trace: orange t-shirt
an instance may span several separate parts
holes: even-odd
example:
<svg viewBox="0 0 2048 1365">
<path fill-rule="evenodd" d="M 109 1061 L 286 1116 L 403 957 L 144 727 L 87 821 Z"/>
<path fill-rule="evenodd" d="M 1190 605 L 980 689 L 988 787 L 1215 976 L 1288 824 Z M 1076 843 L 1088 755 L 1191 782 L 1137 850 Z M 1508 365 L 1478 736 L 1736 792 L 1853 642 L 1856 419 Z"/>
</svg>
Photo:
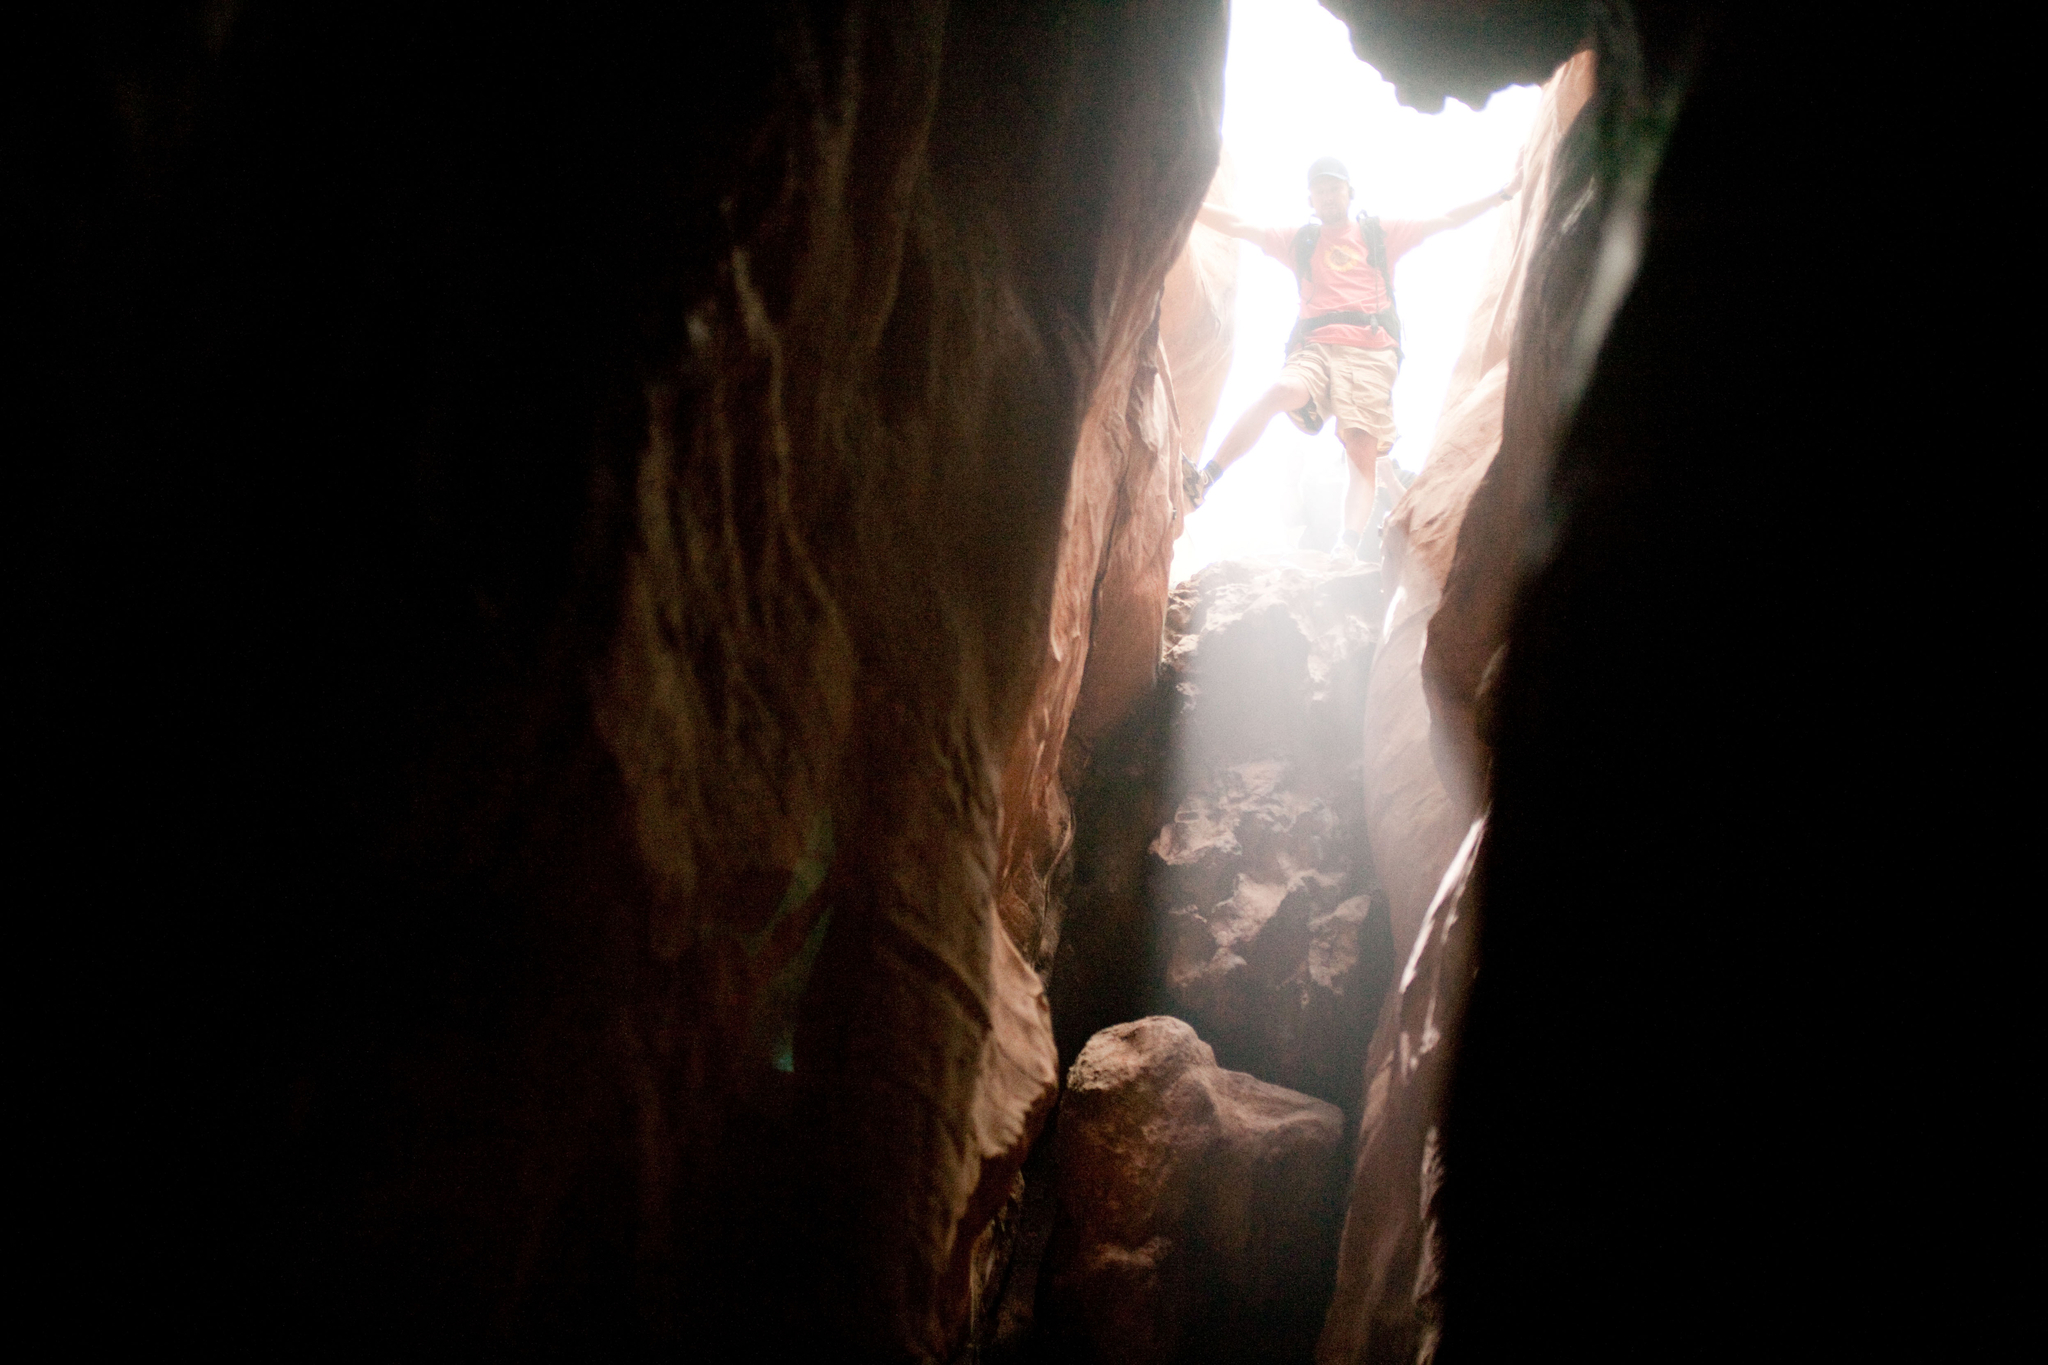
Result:
<svg viewBox="0 0 2048 1365">
<path fill-rule="evenodd" d="M 1303 284 L 1300 317 L 1340 311 L 1378 312 L 1388 308 L 1388 284 L 1369 262 L 1362 231 L 1354 220 L 1338 226 L 1323 225 L 1311 258 L 1309 277 Z M 1306 340 L 1369 349 L 1392 348 L 1394 340 L 1380 327 L 1338 324 L 1317 328 Z M 1431 235 L 1423 222 L 1383 218 L 1387 267 L 1391 274 L 1400 257 Z M 1296 228 L 1267 228 L 1257 243 L 1266 253 L 1293 270 Z"/>
</svg>

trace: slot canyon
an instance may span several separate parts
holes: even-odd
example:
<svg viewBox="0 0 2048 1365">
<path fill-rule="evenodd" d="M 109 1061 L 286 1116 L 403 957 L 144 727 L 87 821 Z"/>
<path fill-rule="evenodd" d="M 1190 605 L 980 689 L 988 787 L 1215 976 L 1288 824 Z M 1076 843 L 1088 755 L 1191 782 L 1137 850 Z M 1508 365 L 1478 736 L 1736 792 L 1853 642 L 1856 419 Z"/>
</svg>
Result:
<svg viewBox="0 0 2048 1365">
<path fill-rule="evenodd" d="M 35 1062 L 69 1210 L 38 1238 L 81 1347 L 138 1330 L 240 1358 L 981 1362 L 985 1365 L 1805 1358 L 1866 1329 L 1872 1311 L 1821 1287 L 1859 1255 L 1870 1162 L 1845 1134 L 1905 1007 L 1842 1001 L 1866 895 L 1820 827 L 1870 798 L 1835 748 L 1865 694 L 1820 662 L 1852 621 L 1785 582 L 1842 511 L 1820 489 L 1853 463 L 1876 391 L 1811 340 L 1844 285 L 1810 171 L 1842 134 L 1838 39 L 1821 21 L 1734 0 L 1321 0 L 1414 110 L 1541 85 L 1521 195 L 1475 228 L 1493 243 L 1433 441 L 1374 558 L 1283 553 L 1170 571 L 1232 356 L 1237 248 L 1194 217 L 1232 182 L 1219 134 L 1230 7 L 1222 0 L 782 0 L 750 6 L 195 3 L 83 9 L 57 56 L 65 153 L 38 160 L 59 322 L 30 374 L 54 417 L 27 480 L 28 841 L 70 945 L 50 958 L 48 1027 L 85 1062 Z"/>
</svg>

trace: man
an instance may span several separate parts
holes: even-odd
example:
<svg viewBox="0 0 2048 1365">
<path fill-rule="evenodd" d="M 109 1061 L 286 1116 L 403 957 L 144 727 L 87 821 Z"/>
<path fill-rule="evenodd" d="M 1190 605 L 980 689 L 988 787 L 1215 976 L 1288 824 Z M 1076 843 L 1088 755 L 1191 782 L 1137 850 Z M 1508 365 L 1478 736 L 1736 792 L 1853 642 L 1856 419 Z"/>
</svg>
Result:
<svg viewBox="0 0 2048 1365">
<path fill-rule="evenodd" d="M 1345 166 L 1328 156 L 1310 164 L 1308 202 L 1318 221 L 1295 229 L 1249 225 L 1228 210 L 1204 203 L 1197 221 L 1223 233 L 1249 241 L 1298 273 L 1301 317 L 1289 342 L 1289 358 L 1278 379 L 1233 425 L 1205 468 L 1185 471 L 1189 501 L 1197 507 L 1214 481 L 1255 444 L 1273 417 L 1285 410 L 1302 430 L 1315 435 L 1332 416 L 1348 458 L 1348 481 L 1338 555 L 1356 555 L 1373 510 L 1377 461 L 1398 439 L 1389 400 L 1401 354 L 1390 276 L 1400 258 L 1429 237 L 1464 224 L 1513 197 L 1523 180 L 1520 167 L 1505 188 L 1432 219 L 1404 220 L 1351 216 L 1352 188 Z"/>
</svg>

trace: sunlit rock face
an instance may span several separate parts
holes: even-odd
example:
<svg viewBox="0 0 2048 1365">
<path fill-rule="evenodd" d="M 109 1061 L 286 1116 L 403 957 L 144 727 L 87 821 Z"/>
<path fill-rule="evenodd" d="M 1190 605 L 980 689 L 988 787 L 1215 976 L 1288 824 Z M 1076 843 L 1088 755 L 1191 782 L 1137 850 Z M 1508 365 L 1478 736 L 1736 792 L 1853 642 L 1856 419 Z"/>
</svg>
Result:
<svg viewBox="0 0 2048 1365">
<path fill-rule="evenodd" d="M 1471 941 L 1476 910 L 1473 876 L 1483 841 L 1484 823 L 1477 823 L 1459 845 L 1394 988 L 1385 995 L 1364 1067 L 1365 1083 L 1335 1288 L 1316 1352 L 1317 1362 L 1429 1361 L 1442 1337 L 1446 1262 L 1442 1198 L 1446 1177 L 1443 1132 L 1460 1031 L 1472 981 Z"/>
<path fill-rule="evenodd" d="M 1347 1143 L 1343 1116 L 1330 1104 L 1217 1065 L 1212 1049 L 1178 1018 L 1150 1017 L 1108 1028 L 1088 1041 L 1068 1074 L 1058 1131 L 1059 1221 L 1043 1272 L 1044 1358 L 1123 1365 L 1304 1359 L 1315 1332 L 1332 1265 Z"/>
<path fill-rule="evenodd" d="M 1099 381 L 1081 428 L 1061 529 L 1045 651 L 1030 705 L 1001 777 L 996 906 L 1004 946 L 1040 972 L 1050 971 L 1062 928 L 1057 881 L 1065 869 L 1074 834 L 1067 787 L 1085 770 L 1094 741 L 1145 702 L 1155 685 L 1171 554 L 1186 513 L 1177 462 L 1202 446 L 1231 358 L 1237 252 L 1228 238 L 1197 228 L 1166 273 L 1154 324 L 1116 355 Z M 1020 1168 L 1054 1088 L 1049 1026 L 1010 1031 L 1029 1051 L 1012 1052 L 1027 1063 L 1007 1074 L 1032 1080 L 1008 1108 L 1029 1121 L 1004 1124 L 1011 1142 L 987 1159 L 962 1223 L 944 1298 L 973 1321 L 978 1346 L 1027 1332 L 1032 1294 L 1012 1285 L 1007 1300 L 1023 1324 L 998 1320 L 996 1302 L 1022 1234 L 1025 1260 L 1042 1255 L 1048 1191 L 1027 1191 Z M 1012 1018 L 1045 1009 L 1037 975 L 1012 976 Z M 1227 192 L 1229 168 L 1220 166 L 1206 198 Z M 1020 1283 L 1035 1283 L 1036 1264 L 1021 1267 Z"/>
<path fill-rule="evenodd" d="M 1186 247 L 1169 272 L 1161 304 L 1161 336 L 1171 362 L 1175 402 L 1182 430 L 1181 456 L 1199 465 L 1208 430 L 1213 421 L 1234 354 L 1234 330 L 1239 253 L 1236 240 L 1198 223 L 1192 230 Z M 1205 202 L 1228 207 L 1232 204 L 1236 171 L 1226 148 L 1216 175 L 1205 197 Z"/>
<path fill-rule="evenodd" d="M 1363 833 L 1358 719 L 1381 611 L 1378 567 L 1303 555 L 1215 564 L 1177 587 L 1170 605 L 1164 667 L 1151 706 L 1101 747 L 1078 802 L 1083 818 L 1069 898 L 1071 950 L 1062 955 L 1053 984 L 1062 1045 L 1078 1047 L 1081 1029 L 1155 1008 L 1188 1019 L 1216 1048 L 1225 1065 L 1355 1108 L 1360 1058 L 1393 964 L 1389 921 Z"/>
</svg>

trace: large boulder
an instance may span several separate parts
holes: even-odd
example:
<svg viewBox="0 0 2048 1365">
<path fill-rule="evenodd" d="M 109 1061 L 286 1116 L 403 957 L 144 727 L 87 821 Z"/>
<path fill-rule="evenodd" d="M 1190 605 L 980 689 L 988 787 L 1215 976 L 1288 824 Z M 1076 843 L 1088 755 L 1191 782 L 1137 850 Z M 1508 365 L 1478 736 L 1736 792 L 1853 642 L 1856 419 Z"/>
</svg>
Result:
<svg viewBox="0 0 2048 1365">
<path fill-rule="evenodd" d="M 1244 1064 L 1323 1094 L 1345 1094 L 1352 1076 L 1345 1064 L 1365 1042 L 1372 1016 L 1354 1006 L 1367 987 L 1384 988 L 1393 960 L 1367 936 L 1373 898 L 1354 893 L 1356 864 L 1339 842 L 1345 822 L 1330 802 L 1309 792 L 1286 760 L 1268 759 L 1227 767 L 1186 797 L 1149 848 L 1157 867 L 1154 907 L 1166 907 L 1160 952 L 1166 993 L 1179 1009 L 1202 1022 Z"/>
<path fill-rule="evenodd" d="M 1357 1104 L 1364 1047 L 1395 964 L 1388 911 L 1365 840 L 1359 717 L 1383 611 L 1378 568 L 1310 553 L 1214 564 L 1178 586 L 1169 604 L 1164 665 L 1151 706 L 1099 748 L 1077 798 L 1079 830 L 1068 907 L 1070 944 L 1056 966 L 1053 987 L 1063 1055 L 1070 1056 L 1089 1031 L 1146 1012 L 1170 1012 L 1194 1024 L 1227 1064 L 1352 1109 Z"/>
<path fill-rule="evenodd" d="M 1072 1354 L 1127 1365 L 1173 1362 L 1306 1359 L 1332 1283 L 1347 1126 L 1333 1105 L 1217 1065 L 1214 1052 L 1183 1020 L 1154 1016 L 1108 1028 L 1091 1039 L 1070 1070 L 1058 1127 L 1059 1217 L 1043 1280 L 1047 1322 L 1058 1325 Z"/>
</svg>

